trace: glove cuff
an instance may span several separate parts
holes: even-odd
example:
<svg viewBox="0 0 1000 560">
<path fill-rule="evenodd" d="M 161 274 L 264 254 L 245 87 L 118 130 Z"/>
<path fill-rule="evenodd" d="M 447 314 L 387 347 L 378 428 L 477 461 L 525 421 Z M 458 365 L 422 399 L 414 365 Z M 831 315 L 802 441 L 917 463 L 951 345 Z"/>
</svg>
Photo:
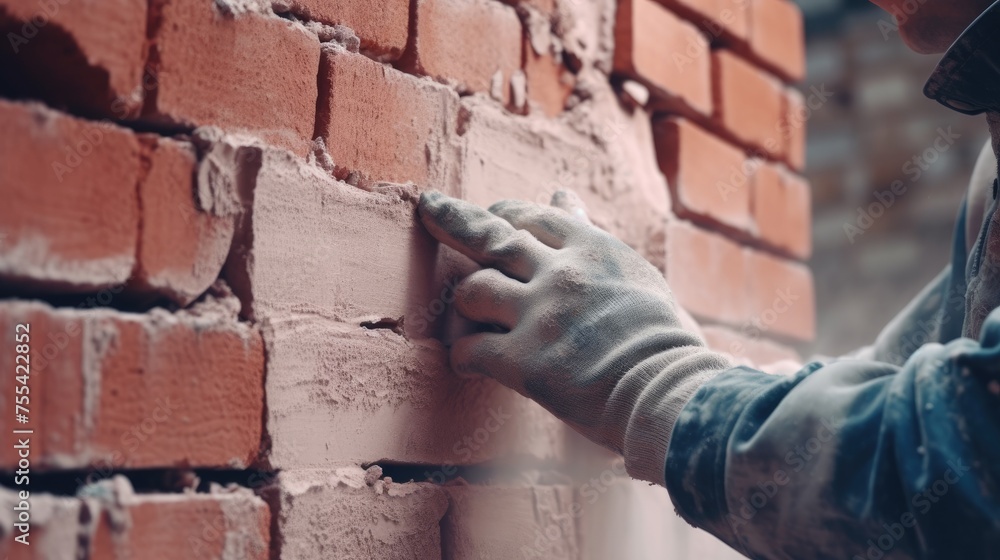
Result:
<svg viewBox="0 0 1000 560">
<path fill-rule="evenodd" d="M 731 367 L 729 360 L 720 354 L 699 348 L 694 352 L 679 360 L 671 361 L 669 366 L 653 378 L 641 392 L 629 417 L 622 448 L 627 472 L 634 478 L 665 486 L 665 468 L 667 451 L 672 430 L 681 411 L 703 384 Z"/>
</svg>

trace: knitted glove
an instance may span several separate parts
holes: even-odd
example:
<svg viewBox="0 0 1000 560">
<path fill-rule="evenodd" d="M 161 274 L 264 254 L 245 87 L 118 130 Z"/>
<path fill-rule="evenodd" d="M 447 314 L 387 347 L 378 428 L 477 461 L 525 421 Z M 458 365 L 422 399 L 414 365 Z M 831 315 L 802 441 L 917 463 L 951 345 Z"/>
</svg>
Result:
<svg viewBox="0 0 1000 560">
<path fill-rule="evenodd" d="M 459 373 L 484 374 L 532 399 L 590 439 L 624 456 L 627 470 L 633 477 L 663 484 L 666 453 L 671 430 L 680 411 L 702 383 L 732 366 L 724 356 L 706 349 L 699 337 L 682 328 L 677 307 L 662 274 L 631 248 L 609 234 L 560 209 L 519 201 L 503 201 L 486 210 L 439 193 L 424 193 L 419 202 L 419 214 L 427 230 L 440 241 L 484 267 L 462 280 L 456 288 L 455 308 L 460 316 L 489 327 L 456 340 L 451 348 L 451 366 Z"/>
</svg>

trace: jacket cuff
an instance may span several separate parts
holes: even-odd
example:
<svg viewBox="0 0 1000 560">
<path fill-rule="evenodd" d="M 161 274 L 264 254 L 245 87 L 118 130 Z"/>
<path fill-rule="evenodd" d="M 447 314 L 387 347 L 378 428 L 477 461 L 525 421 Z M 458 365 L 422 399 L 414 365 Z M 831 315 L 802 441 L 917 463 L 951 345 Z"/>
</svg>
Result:
<svg viewBox="0 0 1000 560">
<path fill-rule="evenodd" d="M 705 351 L 698 359 L 683 363 L 678 363 L 657 375 L 642 391 L 629 418 L 623 444 L 623 454 L 627 472 L 634 478 L 664 486 L 667 452 L 672 431 L 682 409 L 694 396 L 701 386 L 729 367 L 728 361 L 720 355 Z M 672 371 L 676 368 L 683 371 Z"/>
</svg>

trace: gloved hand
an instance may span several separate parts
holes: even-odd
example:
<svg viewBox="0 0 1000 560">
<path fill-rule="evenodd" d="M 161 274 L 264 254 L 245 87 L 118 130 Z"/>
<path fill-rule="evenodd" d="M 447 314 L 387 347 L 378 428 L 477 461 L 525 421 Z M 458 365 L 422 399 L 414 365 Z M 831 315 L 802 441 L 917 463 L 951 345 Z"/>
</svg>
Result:
<svg viewBox="0 0 1000 560">
<path fill-rule="evenodd" d="M 732 366 L 726 357 L 706 349 L 699 338 L 682 327 L 673 297 L 661 273 L 627 245 L 607 233 L 559 209 L 521 201 L 503 201 L 486 210 L 439 193 L 423 193 L 419 203 L 419 216 L 431 235 L 484 267 L 462 280 L 456 288 L 455 307 L 461 317 L 500 328 L 458 338 L 451 348 L 451 365 L 457 372 L 484 374 L 534 400 L 588 438 L 624 456 L 627 470 L 633 477 L 663 484 L 667 444 L 678 413 L 703 382 Z"/>
</svg>

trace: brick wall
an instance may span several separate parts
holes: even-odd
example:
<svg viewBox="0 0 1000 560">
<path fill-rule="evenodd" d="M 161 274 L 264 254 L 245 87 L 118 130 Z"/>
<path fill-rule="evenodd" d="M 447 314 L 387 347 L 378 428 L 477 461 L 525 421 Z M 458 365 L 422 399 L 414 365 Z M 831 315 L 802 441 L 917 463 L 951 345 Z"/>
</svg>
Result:
<svg viewBox="0 0 1000 560">
<path fill-rule="evenodd" d="M 813 291 L 808 267 L 810 190 L 803 178 L 803 97 L 789 85 L 803 75 L 802 23 L 789 0 L 394 0 L 333 2 L 318 0 L 0 0 L 0 307 L 2 380 L 0 387 L 0 555 L 12 558 L 672 558 L 722 558 L 736 555 L 676 517 L 665 490 L 629 481 L 620 461 L 580 438 L 539 407 L 487 379 L 459 379 L 447 369 L 446 320 L 455 280 L 470 270 L 470 262 L 436 245 L 415 221 L 415 193 L 431 187 L 484 205 L 508 197 L 547 203 L 555 190 L 571 188 L 585 200 L 595 223 L 619 236 L 663 270 L 682 305 L 701 323 L 706 342 L 750 364 L 795 358 L 794 345 L 813 337 Z M 27 423 L 16 421 L 15 397 L 27 394 Z M 25 519 L 30 520 L 30 548 L 16 543 Z M 14 370 L 29 355 L 30 374 L 19 381 Z"/>
</svg>

